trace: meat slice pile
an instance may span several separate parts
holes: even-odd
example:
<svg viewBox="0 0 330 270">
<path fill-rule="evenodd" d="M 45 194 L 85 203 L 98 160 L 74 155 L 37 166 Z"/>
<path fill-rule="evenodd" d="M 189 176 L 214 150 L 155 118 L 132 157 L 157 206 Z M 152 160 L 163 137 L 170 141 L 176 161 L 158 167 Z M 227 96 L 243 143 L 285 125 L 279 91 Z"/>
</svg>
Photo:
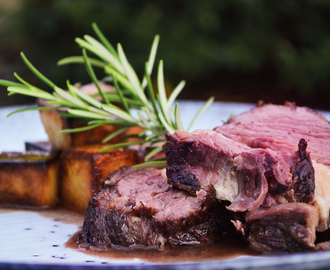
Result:
<svg viewBox="0 0 330 270">
<path fill-rule="evenodd" d="M 230 219 L 228 215 L 229 211 L 215 199 L 213 191 L 202 190 L 193 196 L 183 190 L 171 188 L 166 179 L 165 170 L 150 169 L 134 170 L 129 167 L 125 167 L 106 177 L 100 190 L 90 202 L 88 208 L 82 232 L 79 237 L 81 245 L 95 246 L 102 249 L 106 249 L 110 247 L 145 248 L 162 248 L 174 245 L 191 245 L 212 243 L 228 231 Z"/>
<path fill-rule="evenodd" d="M 316 231 L 326 231 L 329 227 L 329 213 L 330 179 L 329 171 L 330 125 L 321 115 L 307 108 L 297 107 L 291 104 L 285 106 L 271 105 L 263 105 L 243 114 L 234 117 L 227 123 L 212 130 L 198 130 L 192 133 L 180 132 L 167 136 L 167 142 L 164 148 L 168 162 L 167 170 L 168 182 L 178 188 L 186 190 L 192 194 L 214 187 L 217 199 L 232 202 L 227 208 L 231 211 L 244 213 L 244 220 L 231 220 L 236 228 L 248 239 L 252 248 L 263 251 L 288 251 L 292 252 L 308 249 L 315 249 Z"/>
<path fill-rule="evenodd" d="M 314 250 L 330 249 L 330 241 L 317 244 L 316 231 L 322 232 L 329 229 L 330 189 L 330 124 L 319 114 L 309 109 L 288 104 L 284 106 L 272 105 L 259 106 L 250 111 L 234 117 L 227 123 L 212 130 L 198 130 L 191 133 L 178 131 L 173 134 L 167 134 L 164 149 L 167 160 L 167 170 L 148 169 L 138 170 L 123 168 L 107 176 L 99 191 L 89 203 L 83 229 L 78 239 L 82 245 L 107 247 L 148 248 L 162 248 L 175 245 L 197 245 L 211 243 L 226 235 L 239 232 L 248 241 L 253 249 L 266 252 Z"/>
</svg>

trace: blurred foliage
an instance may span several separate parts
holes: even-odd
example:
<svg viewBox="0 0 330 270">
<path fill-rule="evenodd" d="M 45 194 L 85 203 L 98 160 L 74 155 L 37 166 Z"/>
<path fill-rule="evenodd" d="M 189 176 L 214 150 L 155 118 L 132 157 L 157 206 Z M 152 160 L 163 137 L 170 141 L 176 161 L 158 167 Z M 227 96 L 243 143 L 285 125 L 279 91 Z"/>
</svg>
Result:
<svg viewBox="0 0 330 270">
<path fill-rule="evenodd" d="M 85 34 L 94 35 L 90 24 L 95 21 L 113 45 L 120 42 L 135 69 L 142 74 L 154 34 L 160 34 L 161 38 L 158 56 L 164 60 L 166 77 L 169 85 L 177 83 L 184 78 L 188 83 L 180 98 L 206 99 L 209 95 L 215 95 L 218 100 L 253 102 L 263 99 L 267 102 L 282 103 L 286 100 L 296 101 L 300 105 L 306 105 L 330 110 L 327 100 L 330 96 L 330 2 L 325 0 L 279 0 L 275 1 L 263 0 L 209 0 L 205 1 L 195 0 L 158 1 L 144 0 L 129 1 L 125 0 L 98 1 L 82 0 L 59 0 L 55 1 L 16 0 L 16 5 L 9 7 L 0 2 L 0 78 L 13 80 L 12 74 L 14 70 L 33 83 L 38 84 L 23 65 L 18 52 L 23 51 L 34 65 L 47 76 L 64 88 L 65 81 L 86 83 L 90 81 L 83 66 L 67 66 L 58 68 L 55 63 L 63 57 L 81 54 L 80 50 L 74 41 L 74 37 L 81 37 Z"/>
</svg>

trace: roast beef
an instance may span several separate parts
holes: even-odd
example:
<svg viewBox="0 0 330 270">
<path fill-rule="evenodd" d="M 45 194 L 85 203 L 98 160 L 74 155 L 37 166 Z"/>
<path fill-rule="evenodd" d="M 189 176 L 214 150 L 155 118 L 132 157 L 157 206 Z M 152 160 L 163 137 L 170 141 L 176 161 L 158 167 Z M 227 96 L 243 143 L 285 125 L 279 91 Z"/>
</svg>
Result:
<svg viewBox="0 0 330 270">
<path fill-rule="evenodd" d="M 330 124 L 321 114 L 307 107 L 299 107 L 287 102 L 285 106 L 269 104 L 263 104 L 247 112 L 233 117 L 224 125 L 215 128 L 214 130 L 228 138 L 254 148 L 266 148 L 281 152 L 284 156 L 293 152 L 296 148 L 297 143 L 302 137 L 307 142 L 310 155 L 316 175 L 315 179 L 316 185 L 313 203 L 317 209 L 320 215 L 320 221 L 317 231 L 323 231 L 328 229 L 330 224 L 329 216 L 330 200 Z M 305 188 L 306 182 L 296 183 L 296 188 L 300 189 L 301 194 L 305 193 Z M 301 174 L 308 174 L 310 170 L 302 170 L 298 168 Z M 310 162 L 302 162 L 301 167 L 310 166 Z M 311 184 L 307 184 L 308 190 Z"/>
<path fill-rule="evenodd" d="M 323 117 L 310 109 L 296 107 L 291 104 L 286 106 L 265 105 L 233 118 L 227 123 L 212 130 L 198 130 L 191 133 L 180 131 L 167 135 L 164 150 L 167 160 L 167 170 L 148 169 L 136 170 L 126 167 L 115 172 L 106 177 L 98 193 L 90 200 L 82 232 L 78 238 L 81 245 L 92 247 L 162 248 L 175 245 L 196 245 L 212 243 L 225 235 L 231 235 L 233 227 L 248 240 L 253 249 L 269 252 L 276 251 L 286 251 L 293 252 L 314 249 L 330 249 L 330 242 L 317 243 L 316 230 L 323 231 L 329 228 L 330 191 L 330 164 L 328 160 L 329 140 L 329 124 Z"/>
<path fill-rule="evenodd" d="M 215 189 L 217 199 L 231 202 L 227 209 L 236 212 L 254 211 L 262 205 L 268 207 L 284 201 L 299 202 L 309 202 L 313 199 L 315 184 L 313 167 L 306 150 L 307 144 L 305 140 L 298 141 L 295 151 L 287 153 L 283 156 L 281 152 L 270 149 L 251 148 L 241 143 L 225 137 L 218 133 L 211 130 L 198 130 L 191 133 L 178 131 L 172 135 L 166 135 L 167 141 L 164 148 L 167 159 L 167 171 L 168 182 L 175 187 L 185 190 L 194 195 L 197 191 Z"/>
<path fill-rule="evenodd" d="M 233 117 L 224 125 L 214 128 L 216 132 L 220 133 L 226 137 L 245 144 L 253 148 L 266 148 L 285 153 L 290 153 L 296 151 L 297 144 L 302 137 L 308 142 L 308 149 L 312 160 L 330 167 L 330 126 L 328 121 L 320 114 L 309 108 L 296 106 L 289 102 L 285 106 L 281 105 L 265 104 L 257 107 L 249 111 Z"/>
<path fill-rule="evenodd" d="M 330 246 L 328 242 L 315 245 L 316 235 L 316 230 L 323 231 L 329 228 L 330 191 L 329 150 L 330 146 L 330 125 L 321 115 L 312 110 L 288 104 L 286 106 L 268 105 L 261 106 L 250 111 L 234 117 L 227 123 L 212 130 L 200 130 L 190 133 L 178 131 L 171 135 L 166 136 L 167 141 L 164 148 L 168 163 L 167 168 L 168 182 L 178 188 L 186 190 L 193 195 L 201 190 L 207 190 L 213 187 L 216 191 L 216 198 L 220 201 L 226 200 L 232 203 L 227 208 L 231 211 L 244 213 L 246 220 L 232 220 L 235 227 L 248 239 L 252 248 L 264 251 L 299 251 L 307 249 L 324 249 Z"/>
<path fill-rule="evenodd" d="M 135 170 L 128 167 L 124 167 L 106 178 L 99 192 L 90 200 L 82 231 L 79 237 L 80 245 L 95 246 L 103 248 L 113 247 L 142 248 L 163 248 L 174 245 L 196 245 L 212 243 L 234 228 L 230 223 L 229 211 L 221 204 L 215 200 L 215 192 L 211 190 L 200 190 L 193 196 L 183 190 L 171 188 L 167 181 L 164 170 L 151 169 Z"/>
</svg>

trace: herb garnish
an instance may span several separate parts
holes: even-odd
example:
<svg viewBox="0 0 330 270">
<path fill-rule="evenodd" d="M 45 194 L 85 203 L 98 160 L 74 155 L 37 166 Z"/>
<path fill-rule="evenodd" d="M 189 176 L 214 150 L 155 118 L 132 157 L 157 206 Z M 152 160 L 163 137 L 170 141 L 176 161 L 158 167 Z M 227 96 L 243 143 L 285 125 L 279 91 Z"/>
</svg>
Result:
<svg viewBox="0 0 330 270">
<path fill-rule="evenodd" d="M 29 69 L 42 81 L 49 87 L 53 89 L 53 93 L 49 93 L 30 84 L 21 78 L 18 74 L 14 73 L 19 83 L 4 80 L 0 80 L 0 85 L 7 86 L 8 95 L 19 94 L 45 99 L 50 104 L 54 104 L 60 107 L 67 108 L 67 112 L 62 116 L 69 117 L 75 117 L 87 119 L 87 125 L 82 128 L 64 130 L 59 133 L 76 132 L 95 128 L 103 124 L 119 125 L 121 128 L 110 134 L 102 141 L 104 143 L 134 126 L 139 126 L 144 130 L 135 136 L 142 141 L 120 143 L 101 149 L 104 151 L 111 148 L 134 145 L 147 145 L 149 153 L 145 158 L 146 163 L 141 166 L 165 167 L 166 158 L 151 159 L 161 151 L 165 133 L 172 133 L 176 130 L 184 130 L 181 120 L 178 103 L 172 105 L 186 83 L 182 80 L 173 91 L 168 99 L 166 95 L 164 80 L 163 61 L 159 60 L 157 76 L 157 87 L 158 91 L 156 95 L 151 81 L 151 77 L 159 41 L 159 35 L 155 36 L 150 52 L 149 58 L 145 65 L 145 74 L 141 82 L 128 60 L 121 45 L 118 44 L 116 51 L 94 22 L 92 26 L 99 40 L 85 34 L 84 39 L 77 38 L 76 41 L 82 49 L 82 56 L 69 57 L 58 61 L 59 65 L 75 63 L 84 63 L 91 79 L 97 87 L 102 102 L 82 92 L 67 80 L 68 91 L 62 89 L 48 79 L 37 70 L 21 52 L 21 57 Z M 92 66 L 102 68 L 106 75 L 105 80 L 110 78 L 117 91 L 109 92 L 102 91 Z M 214 101 L 211 97 L 198 112 L 188 127 L 188 131 L 199 115 Z M 54 107 L 30 107 L 12 112 L 8 115 L 28 110 L 47 110 L 54 109 Z M 89 57 L 87 52 L 92 54 L 98 58 Z"/>
</svg>

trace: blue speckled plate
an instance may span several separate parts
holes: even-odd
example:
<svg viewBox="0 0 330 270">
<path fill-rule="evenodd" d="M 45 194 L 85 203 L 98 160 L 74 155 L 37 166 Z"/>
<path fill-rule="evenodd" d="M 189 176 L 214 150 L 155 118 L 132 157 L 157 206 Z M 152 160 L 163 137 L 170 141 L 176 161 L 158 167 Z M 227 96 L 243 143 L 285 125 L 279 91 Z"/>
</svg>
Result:
<svg viewBox="0 0 330 270">
<path fill-rule="evenodd" d="M 5 209 L 0 209 L 0 269 L 49 269 L 53 268 L 60 269 L 94 269 L 106 267 L 112 269 L 205 269 L 282 269 L 330 269 L 330 252 L 319 252 L 290 255 L 277 254 L 256 257 L 242 256 L 233 259 L 197 262 L 171 263 L 166 264 L 145 262 L 138 259 L 122 260 L 100 258 L 85 254 L 65 247 L 65 243 L 71 235 L 78 231 L 82 225 L 83 216 L 75 214 L 69 217 L 70 213 L 65 211 L 56 213 L 21 210 Z M 6 119 L 7 114 L 21 107 L 6 107 L 0 109 L 0 151 L 23 151 L 25 141 L 34 142 L 48 140 L 44 131 L 37 112 L 33 111 L 16 114 Z M 212 128 L 223 123 L 233 114 L 237 114 L 248 110 L 254 106 L 249 104 L 227 103 L 215 102 L 196 122 L 193 129 L 206 128 Z M 180 105 L 181 115 L 184 123 L 188 124 L 195 112 L 202 106 L 203 102 L 181 101 Z M 329 121 L 330 112 L 321 112 Z"/>
</svg>

